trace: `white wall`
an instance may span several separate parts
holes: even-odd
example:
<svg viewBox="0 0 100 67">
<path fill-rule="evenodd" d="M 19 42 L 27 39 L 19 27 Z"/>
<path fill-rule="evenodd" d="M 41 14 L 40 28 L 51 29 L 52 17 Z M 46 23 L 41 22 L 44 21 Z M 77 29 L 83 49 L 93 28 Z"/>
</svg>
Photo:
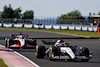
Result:
<svg viewBox="0 0 100 67">
<path fill-rule="evenodd" d="M 82 26 L 82 30 L 85 31 L 89 30 L 88 29 L 88 27 L 86 26 Z"/>
<path fill-rule="evenodd" d="M 61 24 L 61 29 L 64 30 L 66 30 L 68 27 L 68 25 L 64 25 L 66 24 L 62 25 Z"/>
<path fill-rule="evenodd" d="M 75 28 L 75 30 L 81 30 L 82 28 L 82 26 L 80 25 L 76 25 Z"/>
<path fill-rule="evenodd" d="M 39 29 L 39 28 L 42 29 L 44 28 L 44 25 L 38 25 L 34 24 L 34 28 Z"/>
<path fill-rule="evenodd" d="M 75 26 L 73 25 L 69 25 L 68 28 L 70 30 L 74 30 L 75 28 Z"/>
<path fill-rule="evenodd" d="M 2 25 L 2 23 L 0 23 L 0 28 Z"/>
<path fill-rule="evenodd" d="M 93 29 L 94 32 L 97 32 L 97 28 L 99 28 L 94 26 Z"/>
<path fill-rule="evenodd" d="M 24 24 L 24 28 L 32 28 L 33 26 L 33 24 Z"/>
<path fill-rule="evenodd" d="M 60 25 L 53 25 L 53 29 L 57 30 L 60 29 Z"/>
<path fill-rule="evenodd" d="M 14 24 L 14 27 L 18 28 L 22 28 L 23 24 Z"/>
<path fill-rule="evenodd" d="M 52 29 L 52 25 L 45 25 L 45 29 Z"/>
<path fill-rule="evenodd" d="M 88 31 L 93 31 L 93 26 L 89 26 L 88 29 Z"/>
<path fill-rule="evenodd" d="M 5 23 L 4 22 L 3 27 L 7 27 L 8 29 L 8 27 L 12 27 L 12 23 L 7 24 Z"/>
</svg>

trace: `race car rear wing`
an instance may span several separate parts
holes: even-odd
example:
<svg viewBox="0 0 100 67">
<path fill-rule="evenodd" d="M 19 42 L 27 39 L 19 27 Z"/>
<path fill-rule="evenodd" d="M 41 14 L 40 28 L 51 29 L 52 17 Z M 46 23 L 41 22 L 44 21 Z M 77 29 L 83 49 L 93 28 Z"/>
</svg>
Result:
<svg viewBox="0 0 100 67">
<path fill-rule="evenodd" d="M 29 36 L 26 34 L 11 34 L 11 36 L 9 37 L 13 38 L 19 35 L 23 35 L 22 36 L 27 38 Z"/>
<path fill-rule="evenodd" d="M 58 40 L 42 40 L 43 44 L 55 44 L 57 41 Z"/>
</svg>

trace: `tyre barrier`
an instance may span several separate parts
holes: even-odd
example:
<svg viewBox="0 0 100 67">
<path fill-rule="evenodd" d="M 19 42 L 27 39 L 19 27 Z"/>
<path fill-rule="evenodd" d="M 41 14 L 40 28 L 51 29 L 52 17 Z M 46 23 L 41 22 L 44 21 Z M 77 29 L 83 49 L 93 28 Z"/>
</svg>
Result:
<svg viewBox="0 0 100 67">
<path fill-rule="evenodd" d="M 43 29 L 44 27 L 44 25 L 40 25 L 34 24 L 34 28 L 39 29 Z"/>
<path fill-rule="evenodd" d="M 80 25 L 76 25 L 75 28 L 75 30 L 80 31 L 82 28 L 82 26 Z"/>
<path fill-rule="evenodd" d="M 33 24 L 24 24 L 24 28 L 32 28 L 33 26 Z"/>
<path fill-rule="evenodd" d="M 69 25 L 68 28 L 70 30 L 75 30 L 75 26 L 73 25 Z"/>
<path fill-rule="evenodd" d="M 97 28 L 99 27 L 95 26 L 93 28 L 94 33 L 95 32 L 97 32 Z"/>
<path fill-rule="evenodd" d="M 19 24 L 21 23 L 18 24 L 14 24 L 14 27 L 17 28 L 22 28 L 23 26 L 23 24 Z"/>
<path fill-rule="evenodd" d="M 4 27 L 8 28 L 13 26 L 12 25 L 11 23 L 4 23 L 3 26 Z"/>
<path fill-rule="evenodd" d="M 53 29 L 58 30 L 60 29 L 60 25 L 53 25 Z"/>
<path fill-rule="evenodd" d="M 93 31 L 93 26 L 89 26 L 88 28 L 88 32 L 89 30 L 90 32 Z"/>
<path fill-rule="evenodd" d="M 88 27 L 86 26 L 82 26 L 82 30 L 84 31 L 88 31 Z"/>
<path fill-rule="evenodd" d="M 7 28 L 11 27 L 20 28 L 30 28 L 43 29 L 50 29 L 61 30 L 59 29 L 64 30 L 73 30 L 82 31 L 80 30 L 84 31 L 97 32 L 97 30 L 98 26 L 91 26 L 83 25 L 85 26 L 79 25 L 69 25 L 65 24 L 57 25 L 41 25 L 33 24 L 35 25 L 31 24 L 24 24 L 20 23 L 16 24 L 10 23 L 2 23 L 4 24 L 0 23 L 0 27 L 2 27 L 2 26 Z"/>
<path fill-rule="evenodd" d="M 66 30 L 68 27 L 69 26 L 64 24 L 60 26 L 62 27 L 61 28 L 62 30 Z"/>
<path fill-rule="evenodd" d="M 45 25 L 45 29 L 52 29 L 52 25 Z"/>
<path fill-rule="evenodd" d="M 2 23 L 0 23 L 0 28 L 2 25 Z"/>
</svg>

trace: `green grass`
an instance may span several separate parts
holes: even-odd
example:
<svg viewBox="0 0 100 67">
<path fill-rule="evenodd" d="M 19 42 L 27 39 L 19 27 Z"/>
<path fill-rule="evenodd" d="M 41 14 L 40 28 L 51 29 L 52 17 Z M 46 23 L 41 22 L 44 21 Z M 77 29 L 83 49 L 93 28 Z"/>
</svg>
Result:
<svg viewBox="0 0 100 67">
<path fill-rule="evenodd" d="M 7 28 L 1 27 L 0 29 L 4 29 L 13 30 L 25 30 L 38 31 L 45 31 L 58 33 L 71 34 L 80 35 L 87 36 L 91 37 L 100 38 L 100 33 L 94 32 L 82 31 L 69 30 L 60 30 L 48 29 L 50 30 L 46 29 L 39 29 L 27 28 Z"/>
<path fill-rule="evenodd" d="M 0 67 L 8 67 L 1 58 L 0 59 Z"/>
</svg>

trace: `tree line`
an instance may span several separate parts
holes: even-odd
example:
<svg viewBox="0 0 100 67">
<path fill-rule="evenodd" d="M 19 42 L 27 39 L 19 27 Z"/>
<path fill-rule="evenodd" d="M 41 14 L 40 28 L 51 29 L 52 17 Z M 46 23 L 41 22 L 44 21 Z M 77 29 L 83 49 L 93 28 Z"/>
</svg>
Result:
<svg viewBox="0 0 100 67">
<path fill-rule="evenodd" d="M 22 15 L 21 11 L 22 13 L 22 9 L 19 7 L 14 10 L 11 5 L 10 3 L 8 7 L 6 4 L 3 8 L 3 10 L 4 11 L 0 12 L 0 18 L 11 18 L 24 19 L 33 19 L 34 17 L 34 11 L 32 10 L 26 10 Z"/>
<path fill-rule="evenodd" d="M 20 19 L 18 18 L 25 19 L 33 19 L 34 17 L 34 11 L 32 10 L 26 10 L 22 15 L 21 11 L 22 13 L 22 9 L 19 7 L 14 10 L 11 5 L 10 3 L 8 7 L 6 4 L 3 8 L 3 10 L 4 11 L 0 12 L 0 18 L 15 18 Z M 85 19 L 84 15 L 83 17 L 80 11 L 78 10 L 74 10 L 66 14 L 64 14 L 58 17 L 58 20 L 69 20 L 72 19 L 70 20 L 75 19 Z M 100 11 L 99 10 L 98 15 L 100 15 Z M 88 17 L 88 19 L 93 19 L 90 17 Z M 100 19 L 100 18 L 99 17 L 99 19 Z"/>
</svg>

